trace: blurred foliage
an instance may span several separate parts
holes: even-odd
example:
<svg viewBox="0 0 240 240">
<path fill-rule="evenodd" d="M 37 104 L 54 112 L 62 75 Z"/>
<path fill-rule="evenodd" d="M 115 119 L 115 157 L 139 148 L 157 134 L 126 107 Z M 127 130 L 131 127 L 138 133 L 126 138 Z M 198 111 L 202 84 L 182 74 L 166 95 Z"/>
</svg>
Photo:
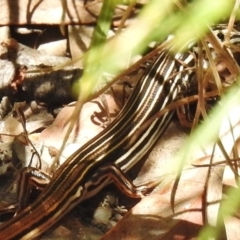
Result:
<svg viewBox="0 0 240 240">
<path fill-rule="evenodd" d="M 141 11 L 132 24 L 125 29 L 122 33 L 113 38 L 107 42 L 103 40 L 110 25 L 111 16 L 115 1 L 105 0 L 103 6 L 106 6 L 106 10 L 102 9 L 92 41 L 92 46 L 85 55 L 85 67 L 90 70 L 85 72 L 78 86 L 74 86 L 74 92 L 84 100 L 90 94 L 103 72 L 110 72 L 116 74 L 120 72 L 125 64 L 129 59 L 129 53 L 133 56 L 137 54 L 141 54 L 146 48 L 151 41 L 156 41 L 160 42 L 170 34 L 176 34 L 176 49 L 186 47 L 186 43 L 202 36 L 207 30 L 207 26 L 217 22 L 223 19 L 227 19 L 233 6 L 233 2 L 224 0 L 214 1 L 201 0 L 197 1 L 193 1 L 188 5 L 185 1 L 155 0 L 150 1 Z M 79 87 L 84 90 L 79 94 Z"/>
<path fill-rule="evenodd" d="M 119 34 L 107 41 L 107 33 L 111 25 L 111 20 L 115 6 L 120 3 L 125 4 L 132 3 L 132 1 L 118 1 L 104 0 L 103 6 L 93 37 L 91 47 L 84 57 L 85 65 L 85 70 L 80 82 L 74 87 L 74 91 L 78 93 L 80 105 L 84 102 L 91 93 L 104 72 L 117 74 L 124 69 L 125 65 L 129 58 L 129 55 L 133 56 L 142 53 L 151 41 L 156 41 L 160 42 L 170 34 L 175 34 L 175 40 L 173 40 L 174 50 L 177 51 L 185 49 L 188 44 L 194 40 L 200 39 L 208 31 L 209 26 L 224 21 L 228 22 L 232 12 L 235 2 L 232 0 L 194 0 L 190 1 L 172 0 L 152 0 L 147 2 L 133 22 Z M 232 107 L 240 103 L 240 91 L 237 82 L 222 99 L 221 105 L 214 109 L 208 121 L 199 126 L 186 144 L 187 148 L 184 148 L 179 154 L 176 160 L 179 164 L 178 172 L 189 161 L 189 157 L 199 146 L 216 141 L 221 121 Z M 228 199 L 223 202 L 220 214 L 222 219 L 232 213 L 239 207 L 240 194 L 239 190 L 235 190 L 229 193 Z M 219 231 L 217 228 L 213 229 L 208 227 L 201 233 L 200 239 L 207 239 L 211 236 L 216 236 Z M 237 10 L 236 18 L 240 19 L 240 12 Z M 223 222 L 220 222 L 219 227 L 223 226 Z"/>
</svg>

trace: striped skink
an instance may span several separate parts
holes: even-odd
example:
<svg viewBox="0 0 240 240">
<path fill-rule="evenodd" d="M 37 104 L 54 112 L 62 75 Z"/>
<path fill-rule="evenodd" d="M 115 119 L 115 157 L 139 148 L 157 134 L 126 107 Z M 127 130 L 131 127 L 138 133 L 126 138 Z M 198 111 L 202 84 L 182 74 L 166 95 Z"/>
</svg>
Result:
<svg viewBox="0 0 240 240">
<path fill-rule="evenodd" d="M 145 121 L 167 105 L 176 99 L 181 79 L 179 72 L 183 66 L 170 55 L 164 51 L 159 54 L 155 61 L 149 66 L 144 74 L 138 81 L 133 91 L 126 104 L 118 116 L 108 127 L 78 150 L 61 165 L 53 176 L 50 182 L 33 204 L 26 207 L 10 220 L 0 225 L 0 239 L 31 239 L 42 234 L 74 207 L 82 201 L 95 195 L 98 191 L 111 182 L 114 181 L 121 190 L 131 196 L 140 197 L 145 193 L 146 187 L 135 188 L 126 177 L 124 173 L 137 163 L 150 150 L 157 140 L 164 132 L 171 121 L 173 112 L 169 112 L 160 118 L 155 120 L 146 131 L 139 136 L 129 147 L 128 144 L 130 140 Z"/>
<path fill-rule="evenodd" d="M 142 186 L 136 187 L 128 179 L 124 173 L 132 167 L 141 159 L 146 155 L 167 128 L 171 121 L 174 111 L 166 112 L 163 116 L 154 120 L 147 130 L 143 132 L 133 141 L 131 141 L 139 128 L 150 118 L 159 111 L 177 99 L 178 93 L 181 88 L 182 81 L 186 81 L 188 77 L 188 73 L 185 68 L 193 59 L 190 55 L 185 53 L 173 55 L 166 51 L 161 51 L 157 57 L 148 67 L 141 78 L 137 82 L 132 93 L 123 109 L 114 121 L 99 134 L 79 149 L 73 154 L 59 167 L 47 186 L 43 190 L 39 197 L 30 205 L 23 204 L 16 215 L 10 220 L 0 225 L 0 239 L 32 239 L 42 234 L 78 204 L 83 201 L 93 196 L 109 183 L 113 182 L 125 193 L 131 196 L 140 197 L 144 195 L 147 191 L 147 186 Z"/>
</svg>

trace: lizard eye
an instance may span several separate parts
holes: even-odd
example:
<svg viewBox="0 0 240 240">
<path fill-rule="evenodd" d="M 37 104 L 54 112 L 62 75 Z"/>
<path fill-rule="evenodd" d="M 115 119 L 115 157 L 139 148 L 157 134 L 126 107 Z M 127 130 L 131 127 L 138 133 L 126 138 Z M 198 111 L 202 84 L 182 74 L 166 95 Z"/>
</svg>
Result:
<svg viewBox="0 0 240 240">
<path fill-rule="evenodd" d="M 221 32 L 220 31 L 217 35 L 218 38 L 222 41 L 223 41 L 225 37 L 223 33 Z"/>
</svg>

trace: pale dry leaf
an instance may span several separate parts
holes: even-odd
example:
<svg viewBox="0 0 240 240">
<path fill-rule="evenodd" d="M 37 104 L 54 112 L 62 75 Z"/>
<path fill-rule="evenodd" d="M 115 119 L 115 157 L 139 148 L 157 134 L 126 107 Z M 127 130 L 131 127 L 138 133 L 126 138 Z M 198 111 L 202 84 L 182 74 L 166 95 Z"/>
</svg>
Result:
<svg viewBox="0 0 240 240">
<path fill-rule="evenodd" d="M 63 39 L 64 40 L 52 41 L 51 42 L 39 45 L 39 46 L 37 50 L 43 54 L 58 56 L 64 57 L 65 55 L 66 57 L 67 47 L 67 40 Z"/>
<path fill-rule="evenodd" d="M 68 40 L 71 56 L 73 60 L 81 58 L 88 48 L 90 44 L 92 35 L 93 34 L 94 28 L 93 26 L 87 26 L 77 25 L 79 26 L 73 25 L 69 25 L 68 28 Z M 80 67 L 84 67 L 83 66 L 81 59 L 76 63 L 76 66 Z"/>
<path fill-rule="evenodd" d="M 103 110 L 102 104 L 100 99 L 96 99 L 90 102 L 85 103 L 82 109 L 80 119 L 76 123 L 73 130 L 70 135 L 68 143 L 76 142 L 82 145 L 91 139 L 95 136 L 100 132 L 101 132 L 104 126 L 100 119 L 106 119 L 106 114 Z M 51 126 L 50 126 L 43 131 L 42 132 L 39 140 L 44 142 L 44 145 L 51 146 L 59 149 L 61 145 L 66 132 L 69 125 L 69 119 L 74 109 L 74 105 L 70 105 L 72 106 L 67 106 L 63 108 Z M 116 106 L 113 98 L 109 95 L 104 95 L 106 99 L 110 113 L 115 113 Z"/>
<path fill-rule="evenodd" d="M 223 184 L 227 186 L 236 187 L 238 187 L 238 185 L 236 181 L 236 179 L 232 170 L 230 167 L 231 166 L 226 165 L 228 166 L 225 166 L 223 178 Z"/>
<path fill-rule="evenodd" d="M 210 176 L 209 176 L 207 184 L 206 199 L 206 206 L 205 210 L 206 214 L 206 222 L 212 226 L 216 227 L 217 225 L 217 221 L 219 213 L 220 203 L 222 199 L 223 195 L 223 176 L 225 167 L 224 165 L 220 165 L 211 168 Z"/>
<path fill-rule="evenodd" d="M 98 16 L 102 6 L 102 1 L 97 1 L 93 4 L 89 4 L 87 9 L 85 5 L 85 1 L 74 0 L 69 0 L 63 1 L 59 0 L 51 1 L 42 1 L 34 0 L 29 2 L 28 0 L 18 0 L 18 5 L 14 1 L 2 0 L 0 4 L 1 10 L 1 14 L 0 21 L 2 25 L 9 25 L 40 24 L 46 24 L 50 25 L 57 24 L 61 25 L 72 24 L 91 24 L 96 23 L 97 16 Z M 117 9 L 114 16 L 114 19 L 117 20 L 123 15 L 124 11 L 121 9 Z"/>
<path fill-rule="evenodd" d="M 219 136 L 225 149 L 229 156 L 230 156 L 231 153 L 236 140 L 237 139 L 239 138 L 240 134 L 240 106 L 234 106 L 228 113 L 221 123 L 221 126 Z M 232 128 L 232 132 L 231 130 Z"/>
<path fill-rule="evenodd" d="M 2 122 L 1 123 L 1 134 L 4 134 L 0 136 L 3 142 L 12 142 L 16 136 L 23 132 L 22 124 L 15 118 L 11 116 L 9 116 Z M 7 136 L 8 135 L 10 136 Z"/>
<path fill-rule="evenodd" d="M 226 219 L 224 219 L 224 223 L 226 232 L 227 238 L 229 240 L 233 239 L 238 240 L 240 239 L 240 221 L 239 217 L 231 216 Z"/>
</svg>

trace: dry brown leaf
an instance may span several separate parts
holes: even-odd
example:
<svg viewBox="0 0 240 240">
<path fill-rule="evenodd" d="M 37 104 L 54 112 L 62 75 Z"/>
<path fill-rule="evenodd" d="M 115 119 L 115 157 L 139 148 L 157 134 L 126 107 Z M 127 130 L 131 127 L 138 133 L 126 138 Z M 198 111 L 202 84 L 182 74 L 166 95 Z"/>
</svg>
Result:
<svg viewBox="0 0 240 240">
<path fill-rule="evenodd" d="M 183 171 L 176 193 L 174 207 L 175 212 L 173 213 L 171 209 L 170 197 L 173 187 L 168 185 L 164 187 L 164 181 L 160 186 L 160 190 L 157 192 L 145 198 L 129 212 L 124 217 L 117 226 L 108 232 L 102 239 L 135 239 L 133 240 L 142 239 L 195 239 L 204 224 L 203 213 L 205 205 L 203 202 L 203 196 L 208 173 L 208 167 L 196 168 L 191 167 Z M 210 175 L 209 184 L 209 192 L 207 192 L 207 198 L 208 202 L 217 201 L 218 204 L 222 196 L 222 182 L 223 166 L 215 166 Z M 208 210 L 212 215 L 208 217 L 208 221 L 213 220 L 212 218 L 218 214 L 218 206 L 214 205 L 209 205 Z M 174 181 L 174 176 L 172 176 L 171 185 Z"/>
<path fill-rule="evenodd" d="M 190 179 L 186 180 L 180 181 L 179 190 L 176 197 L 176 210 L 175 214 L 172 213 L 170 201 L 171 187 L 164 188 L 153 194 L 145 198 L 128 213 L 124 217 L 118 224 L 118 225 L 105 235 L 102 239 L 136 239 L 174 239 L 181 236 L 186 239 L 195 238 L 202 224 L 201 203 L 201 198 L 204 184 L 201 180 L 206 174 L 206 170 L 204 174 L 203 169 L 198 169 L 197 172 L 202 178 L 195 182 Z"/>
</svg>

